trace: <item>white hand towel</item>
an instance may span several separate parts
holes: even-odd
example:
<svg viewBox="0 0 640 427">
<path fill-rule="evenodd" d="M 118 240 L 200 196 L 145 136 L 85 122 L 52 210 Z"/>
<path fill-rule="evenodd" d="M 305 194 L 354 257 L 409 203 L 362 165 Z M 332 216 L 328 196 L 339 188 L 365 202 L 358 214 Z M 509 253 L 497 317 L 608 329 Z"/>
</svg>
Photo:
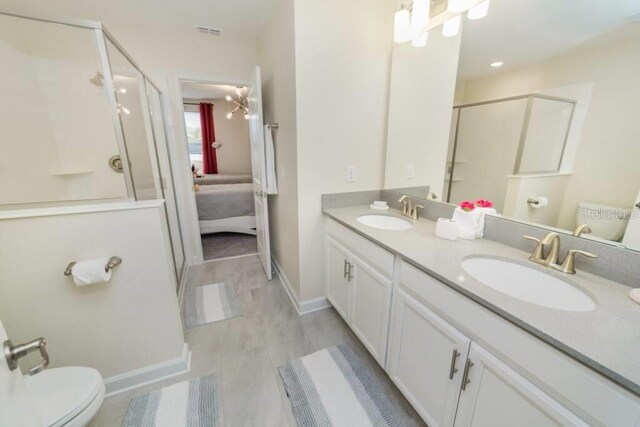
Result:
<svg viewBox="0 0 640 427">
<path fill-rule="evenodd" d="M 473 211 L 479 211 L 480 213 L 479 219 L 478 222 L 478 227 L 476 233 L 476 238 L 483 238 L 484 234 L 485 216 L 489 214 L 490 215 L 494 215 L 494 217 L 497 213 L 496 209 L 490 208 L 477 208 Z"/>
<path fill-rule="evenodd" d="M 458 237 L 462 239 L 473 240 L 477 237 L 480 219 L 483 214 L 476 209 L 472 211 L 465 211 L 458 207 L 457 207 L 453 214 L 452 220 L 457 223 Z"/>
<path fill-rule="evenodd" d="M 111 270 L 107 271 L 105 269 L 109 261 L 109 258 L 100 258 L 89 260 L 77 262 L 72 268 L 72 274 L 74 282 L 78 286 L 83 286 L 108 282 L 111 278 L 112 273 Z"/>
<path fill-rule="evenodd" d="M 276 174 L 275 165 L 274 142 L 273 141 L 272 130 L 268 125 L 264 125 L 265 144 L 266 190 L 267 194 L 275 195 L 278 194 L 277 178 Z"/>
</svg>

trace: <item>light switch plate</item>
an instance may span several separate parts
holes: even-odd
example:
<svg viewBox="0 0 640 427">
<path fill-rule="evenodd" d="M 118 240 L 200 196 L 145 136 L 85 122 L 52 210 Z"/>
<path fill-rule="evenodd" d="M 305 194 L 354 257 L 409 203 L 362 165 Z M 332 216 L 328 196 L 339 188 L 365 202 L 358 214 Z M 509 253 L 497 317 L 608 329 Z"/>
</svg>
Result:
<svg viewBox="0 0 640 427">
<path fill-rule="evenodd" d="M 356 180 L 356 167 L 354 166 L 348 166 L 347 168 L 347 172 L 346 181 L 349 182 L 355 182 Z"/>
</svg>

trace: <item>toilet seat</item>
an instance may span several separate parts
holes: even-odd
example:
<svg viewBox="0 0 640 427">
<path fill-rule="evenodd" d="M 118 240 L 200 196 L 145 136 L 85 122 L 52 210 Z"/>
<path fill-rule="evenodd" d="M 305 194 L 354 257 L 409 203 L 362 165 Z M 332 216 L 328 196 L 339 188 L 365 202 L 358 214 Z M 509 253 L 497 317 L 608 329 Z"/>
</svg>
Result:
<svg viewBox="0 0 640 427">
<path fill-rule="evenodd" d="M 46 370 L 36 375 L 24 378 L 28 389 L 34 400 L 42 422 L 46 426 L 82 426 L 87 424 L 95 415 L 102 404 L 105 392 L 104 385 L 101 375 L 95 369 L 82 367 L 66 367 Z"/>
</svg>

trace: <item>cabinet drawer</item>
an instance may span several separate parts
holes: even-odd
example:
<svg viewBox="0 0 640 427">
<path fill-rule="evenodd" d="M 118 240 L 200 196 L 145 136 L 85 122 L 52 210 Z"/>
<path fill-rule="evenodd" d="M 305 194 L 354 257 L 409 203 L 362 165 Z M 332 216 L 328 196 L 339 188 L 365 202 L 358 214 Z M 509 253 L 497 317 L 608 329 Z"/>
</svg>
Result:
<svg viewBox="0 0 640 427">
<path fill-rule="evenodd" d="M 352 251 L 357 255 L 365 260 L 372 266 L 389 278 L 393 278 L 394 262 L 395 258 L 393 254 L 331 219 L 327 219 L 326 224 L 326 232 L 335 240 Z"/>
<path fill-rule="evenodd" d="M 640 419 L 640 398 L 620 387 L 609 380 L 473 301 L 432 277 L 403 261 L 400 267 L 400 286 L 423 303 L 430 307 L 448 321 L 460 329 L 474 341 L 489 349 L 512 368 L 578 415 L 593 425 L 617 426 L 636 426 Z"/>
</svg>

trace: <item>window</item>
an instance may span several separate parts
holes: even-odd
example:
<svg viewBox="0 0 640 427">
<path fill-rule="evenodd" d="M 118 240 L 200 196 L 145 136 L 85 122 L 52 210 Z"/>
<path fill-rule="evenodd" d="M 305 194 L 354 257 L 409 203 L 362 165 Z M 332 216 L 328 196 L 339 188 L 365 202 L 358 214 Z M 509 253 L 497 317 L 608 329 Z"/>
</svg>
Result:
<svg viewBox="0 0 640 427">
<path fill-rule="evenodd" d="M 184 114 L 190 159 L 192 164 L 195 164 L 200 170 L 202 167 L 202 132 L 199 112 L 185 112 Z"/>
</svg>

